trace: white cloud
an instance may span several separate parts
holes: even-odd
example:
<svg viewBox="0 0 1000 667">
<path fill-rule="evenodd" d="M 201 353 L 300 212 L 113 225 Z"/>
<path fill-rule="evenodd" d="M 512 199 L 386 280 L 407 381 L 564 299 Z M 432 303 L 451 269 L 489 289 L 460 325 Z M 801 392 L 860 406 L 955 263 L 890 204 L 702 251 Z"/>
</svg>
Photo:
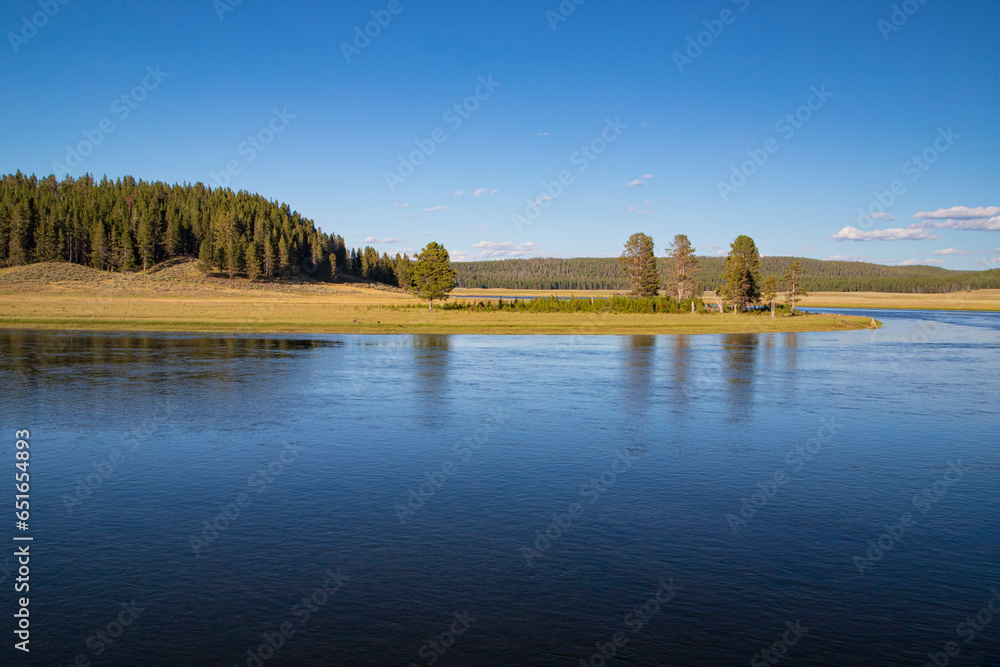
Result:
<svg viewBox="0 0 1000 667">
<path fill-rule="evenodd" d="M 453 195 L 453 196 L 457 197 L 461 197 L 465 194 L 463 190 L 459 190 L 461 191 L 454 192 Z"/>
<path fill-rule="evenodd" d="M 410 204 L 406 203 L 407 204 L 395 204 L 394 207 L 399 208 L 410 208 Z"/>
<path fill-rule="evenodd" d="M 651 174 L 647 174 L 642 177 L 644 179 L 652 179 L 655 177 Z"/>
<path fill-rule="evenodd" d="M 942 221 L 938 220 L 930 220 L 920 223 L 916 223 L 910 226 L 911 229 L 919 228 L 922 229 L 930 228 L 935 229 L 948 229 L 972 231 L 1000 231 L 1000 215 L 989 219 L 951 219 Z"/>
<path fill-rule="evenodd" d="M 815 244 L 811 243 L 806 246 L 806 247 L 802 248 L 801 252 L 810 252 L 814 250 L 815 246 Z"/>
<path fill-rule="evenodd" d="M 889 241 L 934 239 L 941 238 L 937 235 L 930 234 L 921 229 L 912 228 L 906 229 L 898 228 L 880 229 L 865 231 L 847 225 L 836 234 L 830 237 L 831 241 Z"/>
<path fill-rule="evenodd" d="M 949 249 L 936 250 L 931 254 L 938 255 L 971 255 L 975 254 L 973 251 L 961 250 L 953 248 L 947 248 Z"/>
<path fill-rule="evenodd" d="M 544 201 L 548 201 L 553 199 L 551 196 L 547 195 L 543 195 L 537 199 L 534 203 L 534 205 L 538 205 Z"/>
<path fill-rule="evenodd" d="M 640 187 L 644 185 L 642 179 L 635 179 L 635 180 L 627 185 L 630 187 Z"/>
<path fill-rule="evenodd" d="M 650 215 L 654 213 L 652 211 L 640 210 L 633 206 L 629 206 L 626 210 L 626 212 L 630 212 L 634 213 L 638 215 Z"/>
<path fill-rule="evenodd" d="M 647 129 L 655 126 L 654 124 L 647 122 L 644 121 L 641 125 L 641 129 Z"/>
<path fill-rule="evenodd" d="M 472 229 L 482 229 L 486 228 L 490 226 L 490 224 L 483 224 L 479 225 L 476 225 L 472 226 Z"/>
<path fill-rule="evenodd" d="M 549 133 L 547 132 L 539 132 L 541 133 L 537 133 L 536 136 L 549 136 Z"/>
<path fill-rule="evenodd" d="M 393 238 L 387 238 L 377 239 L 373 237 L 369 236 L 364 239 L 362 243 L 388 244 L 392 244 L 401 242 L 401 240 Z"/>
<path fill-rule="evenodd" d="M 415 219 L 418 217 L 412 214 L 408 214 L 406 217 L 408 218 Z"/>
<path fill-rule="evenodd" d="M 914 219 L 966 220 L 981 219 L 997 216 L 1000 216 L 1000 207 L 984 207 L 972 208 L 963 206 L 959 206 L 930 212 L 919 212 L 913 215 Z"/>
<path fill-rule="evenodd" d="M 719 249 L 719 246 L 712 244 L 706 244 L 699 247 L 702 249 L 716 250 Z"/>
<path fill-rule="evenodd" d="M 823 258 L 827 261 L 840 261 L 859 262 L 863 262 L 868 260 L 871 258 L 868 256 L 844 255 L 833 255 Z"/>
<path fill-rule="evenodd" d="M 910 259 L 904 261 L 898 262 L 898 265 L 903 266 L 925 265 L 928 264 L 936 264 L 941 265 L 946 263 L 942 260 L 930 259 L 923 260 L 917 259 Z"/>
<path fill-rule="evenodd" d="M 449 208 L 447 206 L 439 205 L 430 208 L 426 208 L 422 210 L 425 212 L 434 212 L 446 210 Z"/>
<path fill-rule="evenodd" d="M 474 194 L 477 198 L 485 195 L 491 195 L 496 193 L 499 191 L 496 189 L 484 188 L 480 188 L 475 190 Z"/>
<path fill-rule="evenodd" d="M 893 221 L 896 219 L 894 215 L 884 212 L 877 212 L 869 216 L 873 219 L 882 219 L 888 221 Z"/>
<path fill-rule="evenodd" d="M 493 242 L 481 241 L 469 246 L 480 251 L 476 258 L 485 259 L 504 257 L 516 257 L 525 255 L 538 253 L 540 249 L 539 244 L 532 242 L 528 242 L 517 244 L 511 241 L 503 242 Z"/>
</svg>

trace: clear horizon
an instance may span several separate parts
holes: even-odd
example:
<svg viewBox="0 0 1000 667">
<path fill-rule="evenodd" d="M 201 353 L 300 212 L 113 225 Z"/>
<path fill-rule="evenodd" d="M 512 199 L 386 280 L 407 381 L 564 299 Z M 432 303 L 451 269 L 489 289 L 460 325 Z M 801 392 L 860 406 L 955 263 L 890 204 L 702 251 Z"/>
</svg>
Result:
<svg viewBox="0 0 1000 667">
<path fill-rule="evenodd" d="M 13 0 L 1 13 L 5 129 L 0 142 L 0 172 L 120 177 L 232 187 L 285 203 L 355 247 L 372 245 L 382 252 L 416 252 L 432 239 L 446 245 L 454 260 L 617 256 L 631 232 L 649 233 L 661 257 L 675 233 L 688 234 L 701 256 L 723 254 L 737 234 L 753 236 L 762 254 L 934 266 L 964 270 L 1000 268 L 1000 132 L 999 48 L 994 37 L 1000 6 L 982 0 L 948 4 L 927 0 L 812 6 L 739 0 L 689 3 L 681 8 L 634 1 L 607 5 L 579 0 L 498 6 L 451 3 L 433 7 L 400 0 L 379 0 L 332 7 L 316 2 L 267 4 L 232 0 L 93 6 L 69 0 Z"/>
</svg>

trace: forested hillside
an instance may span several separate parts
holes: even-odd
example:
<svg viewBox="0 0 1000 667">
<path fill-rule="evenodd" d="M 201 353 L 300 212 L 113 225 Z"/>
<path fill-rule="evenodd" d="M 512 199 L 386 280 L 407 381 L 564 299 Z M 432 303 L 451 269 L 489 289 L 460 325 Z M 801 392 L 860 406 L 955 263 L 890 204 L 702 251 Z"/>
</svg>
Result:
<svg viewBox="0 0 1000 667">
<path fill-rule="evenodd" d="M 239 274 L 253 278 L 304 275 L 324 281 L 342 274 L 395 284 L 395 260 L 368 247 L 361 250 L 348 249 L 341 236 L 319 232 L 312 221 L 285 205 L 242 191 L 209 188 L 201 184 L 170 185 L 160 182 L 146 182 L 129 177 L 95 182 L 90 176 L 58 182 L 52 175 L 42 180 L 19 173 L 0 178 L 0 266 L 14 266 L 41 261 L 68 261 L 110 271 L 138 271 L 162 261 L 184 255 L 198 256 L 205 266 L 216 268 L 231 276 Z"/>
<path fill-rule="evenodd" d="M 807 291 L 863 291 L 940 293 L 973 289 L 1000 289 L 1000 269 L 985 271 L 952 271 L 932 266 L 889 266 L 857 262 L 831 261 L 786 257 L 763 257 L 763 274 L 781 278 L 794 260 L 798 259 L 804 269 L 803 286 Z M 617 258 L 535 258 L 456 263 L 458 286 L 474 288 L 539 289 L 605 289 L 624 290 L 629 288 L 628 282 L 621 273 Z M 705 289 L 721 289 L 725 257 L 698 257 L 701 268 L 699 277 Z M 668 260 L 659 258 L 658 268 L 661 278 L 669 275 Z"/>
</svg>

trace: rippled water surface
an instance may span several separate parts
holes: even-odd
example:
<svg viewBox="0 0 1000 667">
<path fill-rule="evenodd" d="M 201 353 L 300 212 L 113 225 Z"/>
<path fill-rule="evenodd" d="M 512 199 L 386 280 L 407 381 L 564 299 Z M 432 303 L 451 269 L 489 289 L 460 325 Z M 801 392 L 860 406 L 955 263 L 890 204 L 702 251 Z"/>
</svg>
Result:
<svg viewBox="0 0 1000 667">
<path fill-rule="evenodd" d="M 436 336 L 232 336 L 1 332 L 3 466 L 14 476 L 14 429 L 31 431 L 31 664 L 200 665 L 495 665 L 506 664 L 741 665 L 897 665 L 923 665 L 953 642 L 949 664 L 1000 665 L 1000 586 L 1000 314 L 865 311 L 886 323 L 878 332 L 696 336 L 534 337 Z M 16 566 L 12 546 L 0 558 L 5 639 L 0 664 L 28 664 L 12 646 Z"/>
</svg>

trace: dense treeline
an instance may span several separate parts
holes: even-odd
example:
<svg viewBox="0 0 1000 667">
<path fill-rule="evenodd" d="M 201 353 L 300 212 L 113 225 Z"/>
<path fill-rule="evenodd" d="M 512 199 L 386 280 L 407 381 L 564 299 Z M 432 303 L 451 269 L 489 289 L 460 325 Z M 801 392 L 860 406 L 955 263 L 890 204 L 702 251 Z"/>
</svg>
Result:
<svg viewBox="0 0 1000 667">
<path fill-rule="evenodd" d="M 361 250 L 348 249 L 342 237 L 318 231 L 313 221 L 284 205 L 244 191 L 212 189 L 201 184 L 170 185 L 160 182 L 145 182 L 128 176 L 111 182 L 106 176 L 98 183 L 89 175 L 57 181 L 54 175 L 41 179 L 19 173 L 0 177 L 0 266 L 14 266 L 43 261 L 68 261 L 110 271 L 139 271 L 177 256 L 197 255 L 206 268 L 217 268 L 229 276 L 274 277 L 301 275 L 324 281 L 343 274 L 396 285 L 397 260 L 368 247 Z"/>
<path fill-rule="evenodd" d="M 1000 289 L 1000 269 L 985 271 L 953 271 L 931 266 L 889 266 L 858 262 L 832 261 L 787 257 L 762 257 L 762 274 L 783 276 L 797 258 L 804 271 L 802 287 L 808 291 L 859 291 L 944 293 L 972 289 Z M 594 289 L 627 290 L 630 286 L 616 258 L 534 258 L 455 263 L 459 287 L 470 288 L 526 289 Z M 724 257 L 698 257 L 701 271 L 698 277 L 706 290 L 722 290 L 725 261 Z M 667 275 L 670 268 L 666 258 L 657 258 L 659 275 Z"/>
</svg>

